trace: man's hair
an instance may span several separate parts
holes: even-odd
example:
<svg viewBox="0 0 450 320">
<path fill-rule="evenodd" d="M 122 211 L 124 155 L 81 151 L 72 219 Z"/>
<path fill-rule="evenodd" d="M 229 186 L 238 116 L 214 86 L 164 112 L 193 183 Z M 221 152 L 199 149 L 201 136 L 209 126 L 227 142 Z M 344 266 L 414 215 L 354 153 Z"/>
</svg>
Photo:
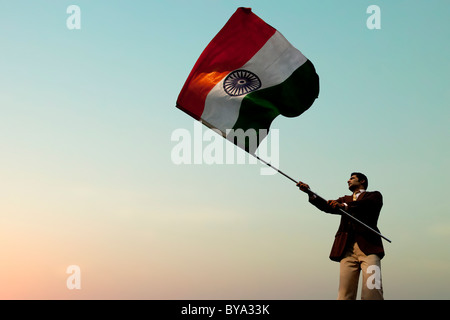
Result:
<svg viewBox="0 0 450 320">
<path fill-rule="evenodd" d="M 351 173 L 351 176 L 356 175 L 359 181 L 365 181 L 362 184 L 365 190 L 367 190 L 368 185 L 368 181 L 367 176 L 362 173 L 358 172 L 355 172 Z"/>
</svg>

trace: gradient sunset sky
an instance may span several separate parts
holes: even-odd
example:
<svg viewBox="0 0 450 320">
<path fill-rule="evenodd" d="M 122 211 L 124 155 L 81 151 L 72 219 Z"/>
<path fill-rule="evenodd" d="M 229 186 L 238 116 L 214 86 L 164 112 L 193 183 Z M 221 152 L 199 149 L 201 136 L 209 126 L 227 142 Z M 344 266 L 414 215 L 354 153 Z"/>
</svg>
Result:
<svg viewBox="0 0 450 320">
<path fill-rule="evenodd" d="M 349 193 L 346 182 L 353 171 L 363 171 L 369 178 L 369 190 L 381 191 L 385 203 L 377 226 L 393 243 L 384 242 L 387 256 L 381 261 L 385 299 L 450 299 L 450 206 L 449 202 L 450 64 L 450 4 L 449 0 L 368 1 L 354 0 L 292 1 L 166 0 L 136 1 L 66 0 L 1 1 L 0 30 L 0 299 L 336 299 L 339 265 L 327 259 L 340 218 L 317 211 L 291 181 L 280 175 L 260 175 L 261 164 L 175 164 L 171 156 L 176 143 L 170 139 L 176 129 L 186 129 L 194 134 L 195 121 L 174 106 L 178 95 L 198 56 L 238 7 L 251 7 L 253 12 L 279 31 L 313 63 L 320 77 L 320 95 L 312 107 L 298 118 L 277 118 L 271 126 L 279 132 L 279 168 L 294 178 L 303 181 L 324 198 L 333 199 Z M 68 6 L 77 4 L 81 10 L 81 29 L 67 29 Z M 365 11 L 372 4 L 381 9 L 381 29 L 369 29 L 365 23 L 371 15 Z M 79 265 L 81 289 L 68 289 L 66 268 Z"/>
</svg>

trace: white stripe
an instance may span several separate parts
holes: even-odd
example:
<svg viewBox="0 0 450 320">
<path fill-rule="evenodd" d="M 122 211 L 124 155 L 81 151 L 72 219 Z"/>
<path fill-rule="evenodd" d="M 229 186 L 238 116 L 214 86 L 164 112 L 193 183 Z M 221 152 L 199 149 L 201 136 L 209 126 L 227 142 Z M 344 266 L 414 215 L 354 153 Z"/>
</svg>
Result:
<svg viewBox="0 0 450 320">
<path fill-rule="evenodd" d="M 290 44 L 282 34 L 277 31 L 253 57 L 239 69 L 244 69 L 252 72 L 260 78 L 262 84 L 259 90 L 276 85 L 284 81 L 298 68 L 307 61 L 306 57 L 297 49 Z M 206 98 L 204 111 L 201 118 L 210 124 L 223 132 L 233 127 L 237 120 L 239 113 L 241 102 L 245 95 L 239 96 L 229 96 L 223 89 L 223 83 L 225 76 L 210 92 Z"/>
</svg>

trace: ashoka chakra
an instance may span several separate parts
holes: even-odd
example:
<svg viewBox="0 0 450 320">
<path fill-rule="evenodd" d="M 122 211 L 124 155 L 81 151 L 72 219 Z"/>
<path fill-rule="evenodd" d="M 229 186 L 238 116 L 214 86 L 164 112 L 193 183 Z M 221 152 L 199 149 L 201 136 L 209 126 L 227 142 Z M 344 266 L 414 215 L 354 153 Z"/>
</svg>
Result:
<svg viewBox="0 0 450 320">
<path fill-rule="evenodd" d="M 232 96 L 238 96 L 246 94 L 256 90 L 261 87 L 261 82 L 259 78 L 253 73 L 249 71 L 240 69 L 241 70 L 236 70 L 230 73 L 225 79 L 223 83 L 223 87 L 226 93 Z"/>
</svg>

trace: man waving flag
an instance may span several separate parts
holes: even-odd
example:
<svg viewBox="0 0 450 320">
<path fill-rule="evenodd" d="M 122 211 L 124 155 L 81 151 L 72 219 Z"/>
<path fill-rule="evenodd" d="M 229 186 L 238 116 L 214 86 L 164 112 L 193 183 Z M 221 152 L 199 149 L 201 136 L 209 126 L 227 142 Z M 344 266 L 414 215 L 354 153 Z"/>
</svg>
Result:
<svg viewBox="0 0 450 320">
<path fill-rule="evenodd" d="M 251 153 L 255 152 L 259 144 L 267 133 L 273 120 L 280 114 L 287 117 L 295 117 L 307 110 L 318 96 L 319 90 L 319 78 L 312 63 L 298 50 L 289 43 L 284 36 L 253 13 L 250 8 L 239 8 L 203 51 L 193 68 L 177 99 L 177 107 L 212 129 L 216 129 L 224 136 L 240 147 Z M 256 143 L 251 143 L 244 137 L 236 138 L 235 130 L 243 132 L 251 131 L 256 133 Z"/>
<path fill-rule="evenodd" d="M 295 117 L 300 115 L 310 107 L 318 96 L 319 90 L 319 78 L 312 63 L 298 50 L 291 45 L 280 33 L 253 13 L 250 8 L 239 8 L 203 51 L 187 79 L 178 97 L 177 107 L 211 128 L 219 131 L 222 135 L 298 185 L 304 184 L 292 178 L 254 154 L 261 140 L 261 135 L 266 135 L 273 120 L 280 114 L 287 117 Z M 376 230 L 340 208 L 339 212 L 390 242 Z M 249 143 L 247 134 L 241 136 L 234 134 L 236 129 L 244 132 L 253 131 L 257 136 L 256 143 Z M 307 187 L 303 191 L 318 199 L 326 201 Z"/>
</svg>

